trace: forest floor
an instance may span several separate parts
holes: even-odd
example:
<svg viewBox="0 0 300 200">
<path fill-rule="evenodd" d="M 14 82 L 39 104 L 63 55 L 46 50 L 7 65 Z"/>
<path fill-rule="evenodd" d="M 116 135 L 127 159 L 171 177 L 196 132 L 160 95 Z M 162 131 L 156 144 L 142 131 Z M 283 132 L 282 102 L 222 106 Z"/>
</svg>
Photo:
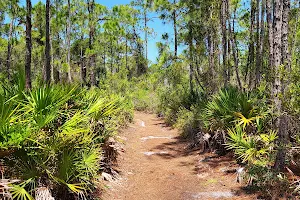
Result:
<svg viewBox="0 0 300 200">
<path fill-rule="evenodd" d="M 103 200 L 173 200 L 222 199 L 245 200 L 256 199 L 255 195 L 248 195 L 241 189 L 241 185 L 236 180 L 236 175 L 235 171 L 238 167 L 234 160 L 229 157 L 219 157 L 214 154 L 210 153 L 201 154 L 200 150 L 188 150 L 188 142 L 181 138 L 178 130 L 167 127 L 163 120 L 153 115 L 140 112 L 135 112 L 135 122 L 121 133 L 120 137 L 124 142 L 125 148 L 125 152 L 119 156 L 117 169 L 120 173 L 120 177 L 112 182 L 106 182 L 107 189 L 104 193 Z"/>
</svg>

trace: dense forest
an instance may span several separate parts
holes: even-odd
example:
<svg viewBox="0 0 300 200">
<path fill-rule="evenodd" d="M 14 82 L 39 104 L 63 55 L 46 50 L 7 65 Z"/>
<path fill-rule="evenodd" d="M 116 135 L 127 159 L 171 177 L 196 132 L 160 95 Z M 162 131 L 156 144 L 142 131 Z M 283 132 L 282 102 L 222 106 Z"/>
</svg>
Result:
<svg viewBox="0 0 300 200">
<path fill-rule="evenodd" d="M 0 0 L 0 9 L 0 164 L 2 176 L 3 196 L 8 199 L 97 199 L 101 190 L 101 172 L 114 173 L 110 165 L 116 157 L 107 142 L 132 120 L 134 110 L 153 112 L 163 117 L 168 124 L 181 130 L 182 136 L 188 138 L 194 146 L 201 146 L 203 151 L 215 151 L 221 155 L 232 153 L 239 164 L 244 167 L 247 184 L 267 199 L 299 195 L 300 167 L 300 125 L 300 79 L 299 75 L 300 41 L 300 1 L 291 0 L 135 0 L 128 4 L 107 7 L 94 0 L 48 0 L 34 4 L 29 0 Z M 157 43 L 158 55 L 156 61 L 148 59 L 153 50 L 148 47 L 156 31 L 148 25 L 155 18 L 168 25 L 168 30 Z"/>
</svg>

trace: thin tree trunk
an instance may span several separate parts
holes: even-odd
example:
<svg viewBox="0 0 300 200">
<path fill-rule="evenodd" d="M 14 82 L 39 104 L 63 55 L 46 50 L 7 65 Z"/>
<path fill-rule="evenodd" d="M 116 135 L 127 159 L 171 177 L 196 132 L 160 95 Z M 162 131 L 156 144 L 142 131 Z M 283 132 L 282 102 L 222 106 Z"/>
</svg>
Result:
<svg viewBox="0 0 300 200">
<path fill-rule="evenodd" d="M 9 28 L 8 43 L 7 50 L 6 67 L 6 71 L 8 80 L 10 81 L 11 77 L 10 70 L 11 66 L 11 62 L 12 46 L 12 38 L 13 32 L 14 16 L 11 20 Z"/>
<path fill-rule="evenodd" d="M 105 70 L 106 68 L 106 48 L 104 45 L 104 51 L 103 55 L 104 53 L 103 58 L 103 65 Z"/>
<path fill-rule="evenodd" d="M 291 56 L 290 60 L 290 64 L 292 68 L 292 66 L 292 58 L 294 58 L 294 54 L 296 49 L 296 36 L 299 25 L 300 11 L 300 1 L 298 1 L 298 5 L 296 18 L 295 23 L 293 30 L 292 38 L 291 47 L 290 58 Z M 297 66 L 297 63 L 296 63 L 294 64 L 293 65 L 296 66 Z"/>
<path fill-rule="evenodd" d="M 247 65 L 247 70 L 249 70 L 249 76 L 250 74 L 249 80 L 249 84 L 248 82 L 249 88 L 252 88 L 253 73 L 255 57 L 254 35 L 255 23 L 256 9 L 256 5 L 255 0 L 251 0 L 251 16 L 250 33 L 250 37 L 249 54 L 249 63 Z"/>
<path fill-rule="evenodd" d="M 193 96 L 194 93 L 193 79 L 194 75 L 194 69 L 193 62 L 194 64 L 193 53 L 193 34 L 191 22 L 188 23 L 189 33 L 188 39 L 189 43 L 189 52 L 190 68 L 189 77 L 190 87 L 190 91 Z"/>
<path fill-rule="evenodd" d="M 215 75 L 215 71 L 214 68 L 215 70 L 214 61 L 214 46 L 213 37 L 211 35 L 211 33 L 210 33 L 207 38 L 208 47 L 209 55 L 209 69 L 210 75 L 212 78 L 213 79 Z"/>
<path fill-rule="evenodd" d="M 256 16 L 256 60 L 255 77 L 254 86 L 255 88 L 258 84 L 259 80 L 260 64 L 260 45 L 261 47 L 260 40 L 260 5 L 260 0 L 257 0 L 256 3 L 256 11 L 257 9 Z"/>
<path fill-rule="evenodd" d="M 94 37 L 95 33 L 94 21 L 92 16 L 94 13 L 95 4 L 94 0 L 89 0 L 88 3 L 89 21 L 89 49 L 92 50 L 93 50 Z M 95 60 L 96 62 L 95 54 L 93 51 L 91 56 L 90 54 L 90 58 L 89 58 L 91 70 L 90 71 L 90 77 L 91 85 L 94 86 L 96 85 L 95 68 Z"/>
<path fill-rule="evenodd" d="M 174 38 L 174 54 L 175 58 L 177 58 L 178 50 L 178 37 L 177 33 L 178 35 L 177 30 L 177 21 L 176 10 L 177 9 L 173 8 L 174 9 L 172 13 L 173 22 Z M 173 5 L 174 3 L 174 7 L 176 4 L 176 0 L 174 0 Z"/>
<path fill-rule="evenodd" d="M 214 40 L 215 36 L 213 24 L 210 24 L 210 33 L 208 35 L 208 39 L 207 37 L 208 42 L 209 60 L 209 68 L 212 79 L 212 83 L 213 89 L 213 91 L 215 87 L 214 80 L 216 75 L 215 68 L 215 42 Z M 210 8 L 210 19 L 211 21 L 213 17 L 212 14 L 212 8 Z"/>
<path fill-rule="evenodd" d="M 111 37 L 110 42 L 110 49 L 111 61 L 110 65 L 111 71 L 112 74 L 114 70 L 113 69 L 113 55 L 114 57 L 113 50 L 113 41 Z"/>
<path fill-rule="evenodd" d="M 55 80 L 54 75 L 55 73 L 54 62 L 54 58 L 53 51 L 54 53 L 53 48 L 53 38 L 54 37 L 50 36 L 50 49 L 52 53 L 51 60 L 51 80 L 54 84 Z M 50 30 L 50 34 L 51 36 L 51 32 Z"/>
<path fill-rule="evenodd" d="M 87 82 L 86 81 L 87 72 L 86 69 L 84 56 L 83 47 L 81 47 L 80 56 L 81 73 L 81 81 L 83 86 L 86 86 Z M 82 32 L 81 39 L 82 42 L 84 40 L 84 36 Z"/>
<path fill-rule="evenodd" d="M 25 73 L 26 89 L 29 90 L 30 90 L 32 86 L 31 83 L 31 66 L 32 44 L 32 28 L 31 17 L 32 7 L 31 0 L 26 0 L 26 10 L 27 8 L 26 17 L 26 49 L 25 68 Z"/>
<path fill-rule="evenodd" d="M 60 71 L 59 69 L 60 65 L 58 64 L 53 64 L 56 62 L 54 62 L 56 59 L 57 63 L 61 61 L 60 58 L 60 48 L 58 47 L 57 46 L 55 50 L 53 48 L 53 41 L 50 43 L 52 44 L 50 49 L 55 51 L 55 54 L 54 53 L 52 50 L 53 54 L 52 57 L 54 58 L 51 60 L 54 60 L 52 64 L 52 68 L 53 72 L 52 73 L 54 77 L 54 81 L 55 83 L 59 83 L 60 81 Z M 59 31 L 57 31 L 56 34 L 57 43 L 60 44 L 61 40 Z M 59 4 L 60 6 L 59 0 L 55 0 L 55 8 L 56 10 L 60 10 Z M 56 24 L 59 24 L 59 17 L 56 11 L 55 21 L 56 19 Z M 54 32 L 51 33 L 54 35 Z"/>
<path fill-rule="evenodd" d="M 289 74 L 291 73 L 290 58 L 290 54 L 288 46 L 288 41 L 289 23 L 289 18 L 290 4 L 290 0 L 283 0 L 283 5 L 282 24 L 282 64 L 286 65 L 285 66 L 285 68 Z"/>
<path fill-rule="evenodd" d="M 239 88 L 242 89 L 242 84 L 240 78 L 238 67 L 239 63 L 237 52 L 236 43 L 234 37 L 234 33 L 231 27 L 231 22 L 229 21 L 228 23 L 229 35 L 231 43 L 232 49 L 231 47 L 233 54 L 234 62 L 236 75 Z M 227 0 L 227 18 L 229 15 L 229 3 Z"/>
<path fill-rule="evenodd" d="M 274 89 L 273 87 L 274 93 L 274 101 L 277 114 L 279 116 L 277 124 L 278 126 L 278 149 L 274 167 L 278 171 L 284 171 L 285 166 L 286 150 L 286 146 L 288 142 L 287 121 L 286 116 L 282 114 L 282 102 L 280 97 L 284 90 L 284 85 L 281 80 L 280 66 L 285 62 L 286 56 L 284 52 L 282 52 L 288 41 L 284 41 L 285 36 L 288 32 L 288 23 L 284 22 L 285 15 L 289 13 L 289 8 L 287 5 L 289 2 L 289 0 L 275 0 L 274 3 L 274 45 L 274 60 L 275 76 Z"/>
<path fill-rule="evenodd" d="M 264 48 L 265 26 L 264 22 L 265 12 L 265 8 L 266 4 L 265 0 L 262 0 L 261 12 L 261 16 L 260 31 L 259 52 L 257 57 L 257 61 L 256 76 L 255 87 L 259 85 L 261 80 L 261 73 L 263 65 L 263 59 L 262 59 L 264 56 Z"/>
<path fill-rule="evenodd" d="M 231 77 L 231 51 L 232 51 L 230 43 L 230 31 L 228 26 L 227 28 L 227 24 L 230 24 L 229 7 L 229 0 L 226 0 L 226 4 L 225 7 L 226 5 L 225 14 L 225 22 L 227 38 L 227 82 L 230 83 Z"/>
<path fill-rule="evenodd" d="M 51 63 L 50 46 L 50 0 L 46 0 L 46 37 L 45 54 L 45 82 L 48 84 L 50 84 L 51 80 Z"/>
<path fill-rule="evenodd" d="M 67 56 L 68 72 L 68 82 L 70 83 L 72 82 L 71 69 L 71 5 L 70 0 L 68 0 L 68 11 L 67 28 Z"/>
<path fill-rule="evenodd" d="M 126 39 L 125 44 L 126 42 L 125 46 L 126 44 L 125 49 L 125 66 L 129 73 L 128 60 L 128 43 L 127 32 L 126 34 Z"/>
<path fill-rule="evenodd" d="M 222 51 L 223 59 L 222 57 L 223 65 L 223 70 L 224 86 L 227 87 L 228 83 L 228 79 L 227 72 L 228 74 L 227 67 L 227 49 L 228 51 L 227 43 L 227 39 L 226 22 L 226 0 L 222 0 L 221 9 L 221 21 L 222 39 Z"/>
<path fill-rule="evenodd" d="M 271 0 L 266 0 L 266 6 L 267 18 L 268 34 L 269 52 L 268 66 L 269 70 L 271 70 L 273 69 L 274 59 L 274 55 L 273 38 L 274 40 L 273 33 L 273 21 L 272 17 L 273 9 L 271 2 Z"/>
<path fill-rule="evenodd" d="M 148 28 L 147 21 L 148 23 L 147 14 L 147 9 L 145 6 L 144 11 L 144 21 L 145 37 L 145 52 L 146 64 L 148 68 Z"/>
<path fill-rule="evenodd" d="M 279 96 L 281 92 L 281 81 L 280 74 L 281 56 L 282 40 L 281 42 L 282 32 L 282 5 L 281 0 L 275 0 L 274 3 L 274 38 L 273 42 L 274 52 L 274 65 L 275 79 L 274 86 L 273 91 L 274 89 L 275 105 L 278 113 L 282 112 L 281 111 L 281 101 L 279 97 Z"/>
</svg>

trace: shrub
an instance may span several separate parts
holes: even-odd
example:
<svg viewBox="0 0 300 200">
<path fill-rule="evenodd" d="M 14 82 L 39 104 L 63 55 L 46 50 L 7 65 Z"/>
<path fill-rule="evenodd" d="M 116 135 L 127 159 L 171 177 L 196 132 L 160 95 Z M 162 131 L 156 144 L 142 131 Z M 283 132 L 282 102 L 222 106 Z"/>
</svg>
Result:
<svg viewBox="0 0 300 200">
<path fill-rule="evenodd" d="M 212 98 L 207 104 L 201 116 L 201 118 L 206 128 L 213 131 L 218 129 L 223 130 L 229 128 L 234 127 L 236 123 L 245 126 L 252 125 L 256 122 L 256 129 L 260 131 L 263 127 L 266 122 L 262 120 L 267 118 L 269 112 L 267 107 L 259 104 L 258 100 L 254 98 L 249 94 L 244 93 L 235 88 L 229 87 L 230 88 L 220 90 L 219 93 L 215 94 Z"/>
<path fill-rule="evenodd" d="M 97 188 L 95 186 L 101 168 L 102 154 L 101 144 L 110 137 L 114 135 L 120 126 L 126 125 L 127 122 L 132 119 L 132 107 L 131 99 L 122 97 L 118 94 L 103 95 L 103 91 L 95 88 L 90 90 L 82 89 L 76 86 L 51 86 L 47 87 L 34 88 L 32 91 L 23 93 L 21 98 L 14 97 L 7 99 L 1 95 L 0 100 L 0 136 L 1 141 L 2 159 L 6 165 L 11 166 L 10 176 L 20 179 L 22 183 L 13 185 L 11 192 L 14 197 L 21 199 L 30 199 L 34 197 L 39 188 L 44 187 L 57 199 L 75 199 L 76 196 L 86 196 Z M 4 149 L 9 149 L 9 151 L 3 153 Z"/>
<path fill-rule="evenodd" d="M 199 130 L 200 123 L 197 119 L 197 111 L 195 107 L 192 107 L 191 110 L 189 110 L 185 108 L 180 108 L 180 110 L 178 112 L 178 117 L 174 126 L 180 130 L 183 137 L 188 138 L 195 139 L 195 136 L 196 134 Z"/>
</svg>

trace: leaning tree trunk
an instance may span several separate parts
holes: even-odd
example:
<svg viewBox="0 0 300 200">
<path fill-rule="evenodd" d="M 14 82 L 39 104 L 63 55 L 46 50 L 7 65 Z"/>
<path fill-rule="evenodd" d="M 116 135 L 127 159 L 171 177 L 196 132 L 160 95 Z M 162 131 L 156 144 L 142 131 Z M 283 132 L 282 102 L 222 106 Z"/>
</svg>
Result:
<svg viewBox="0 0 300 200">
<path fill-rule="evenodd" d="M 32 46 L 32 30 L 31 15 L 32 7 L 31 0 L 26 0 L 26 7 L 27 11 L 26 16 L 26 48 L 25 67 L 25 73 L 26 89 L 29 90 L 31 89 L 31 64 Z"/>
<path fill-rule="evenodd" d="M 45 57 L 45 82 L 48 84 L 52 83 L 51 82 L 51 63 L 50 46 L 50 0 L 46 0 L 46 34 Z"/>
</svg>

